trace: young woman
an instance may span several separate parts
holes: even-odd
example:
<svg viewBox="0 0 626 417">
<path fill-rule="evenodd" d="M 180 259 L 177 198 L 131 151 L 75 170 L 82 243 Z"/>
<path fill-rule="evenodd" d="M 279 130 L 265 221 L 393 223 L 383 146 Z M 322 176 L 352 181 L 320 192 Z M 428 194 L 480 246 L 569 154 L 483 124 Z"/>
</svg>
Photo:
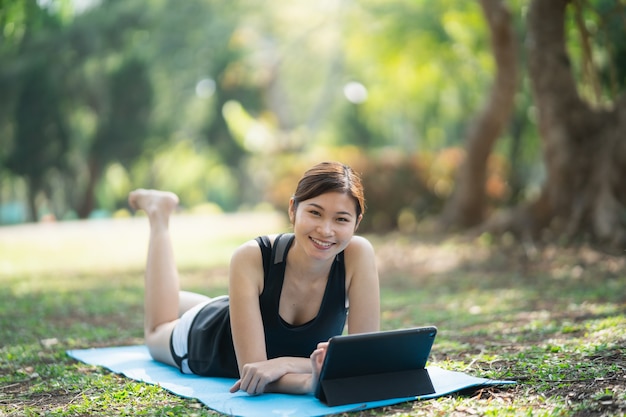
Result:
<svg viewBox="0 0 626 417">
<path fill-rule="evenodd" d="M 305 393 L 314 391 L 329 338 L 342 333 L 346 320 L 349 334 L 379 331 L 379 284 L 373 248 L 367 240 L 354 234 L 364 214 L 364 196 L 360 179 L 348 166 L 335 162 L 323 162 L 309 169 L 300 180 L 289 204 L 289 216 L 294 233 L 259 237 L 244 244 L 236 250 L 231 259 L 229 277 L 229 295 L 211 299 L 199 294 L 181 291 L 169 233 L 169 217 L 178 204 L 178 196 L 169 192 L 139 189 L 130 193 L 129 204 L 133 209 L 146 211 L 150 225 L 149 251 L 145 276 L 145 341 L 153 358 L 179 368 L 184 373 L 238 378 L 230 392 L 241 390 L 253 395 L 266 392 Z"/>
</svg>

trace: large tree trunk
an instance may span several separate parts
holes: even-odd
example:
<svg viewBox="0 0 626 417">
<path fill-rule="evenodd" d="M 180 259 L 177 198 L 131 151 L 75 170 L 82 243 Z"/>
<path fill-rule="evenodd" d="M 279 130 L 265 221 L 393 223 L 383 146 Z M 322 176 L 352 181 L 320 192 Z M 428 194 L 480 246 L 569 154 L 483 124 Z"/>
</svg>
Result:
<svg viewBox="0 0 626 417">
<path fill-rule="evenodd" d="M 566 49 L 564 26 L 566 8 L 569 0 L 535 0 L 531 3 L 528 15 L 528 47 L 529 69 L 537 112 L 545 165 L 547 175 L 539 198 L 519 212 L 511 225 L 516 227 L 518 232 L 531 234 L 536 237 L 549 227 L 560 236 L 570 237 L 585 235 L 614 245 L 623 243 L 625 235 L 623 216 L 626 191 L 626 99 L 618 100 L 612 110 L 594 109 L 579 97 Z"/>
<path fill-rule="evenodd" d="M 487 215 L 487 198 L 485 190 L 487 162 L 494 144 L 509 122 L 512 111 L 517 83 L 517 49 L 511 16 L 502 0 L 481 0 L 481 5 L 490 30 L 492 48 L 497 68 L 496 78 L 484 107 L 466 133 L 466 155 L 457 175 L 455 191 L 447 203 L 440 220 L 442 225 L 447 228 L 459 227 L 465 228 L 477 225 L 483 222 Z"/>
</svg>

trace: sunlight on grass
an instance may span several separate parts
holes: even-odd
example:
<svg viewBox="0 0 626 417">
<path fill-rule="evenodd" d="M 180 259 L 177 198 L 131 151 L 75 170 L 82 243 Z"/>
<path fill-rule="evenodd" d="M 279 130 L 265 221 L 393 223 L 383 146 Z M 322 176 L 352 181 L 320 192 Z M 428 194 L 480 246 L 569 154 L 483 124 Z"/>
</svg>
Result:
<svg viewBox="0 0 626 417">
<path fill-rule="evenodd" d="M 130 269 L 140 269 L 144 267 L 148 245 L 148 218 L 139 216 L 134 218 L 78 221 L 20 225 L 0 228 L 0 275 L 10 276 L 17 274 L 57 271 L 62 272 L 124 271 Z M 289 230 L 282 215 L 271 213 L 253 213 L 244 215 L 224 214 L 209 216 L 176 215 L 171 219 L 170 227 L 176 259 L 180 268 L 196 268 L 227 264 L 234 249 L 243 242 L 262 234 L 275 233 Z"/>
</svg>

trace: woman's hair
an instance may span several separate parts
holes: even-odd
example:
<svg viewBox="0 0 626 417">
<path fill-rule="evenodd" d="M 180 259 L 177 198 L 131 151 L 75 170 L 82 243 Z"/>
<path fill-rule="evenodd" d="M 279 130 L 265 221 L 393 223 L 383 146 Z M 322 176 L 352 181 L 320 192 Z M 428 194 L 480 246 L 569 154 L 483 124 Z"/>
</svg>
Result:
<svg viewBox="0 0 626 417">
<path fill-rule="evenodd" d="M 353 171 L 349 166 L 338 162 L 321 162 L 306 171 L 298 183 L 296 190 L 293 197 L 294 201 L 294 208 L 296 208 L 300 202 L 313 198 L 328 192 L 336 192 L 343 193 L 353 198 L 355 202 L 356 216 L 357 218 L 365 212 L 364 190 L 362 184 L 360 176 Z"/>
</svg>

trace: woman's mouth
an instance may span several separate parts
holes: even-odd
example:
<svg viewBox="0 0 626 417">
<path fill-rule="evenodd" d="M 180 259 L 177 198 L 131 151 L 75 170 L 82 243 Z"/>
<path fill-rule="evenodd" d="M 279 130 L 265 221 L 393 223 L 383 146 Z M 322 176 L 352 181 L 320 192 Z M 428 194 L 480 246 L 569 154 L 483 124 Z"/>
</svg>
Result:
<svg viewBox="0 0 626 417">
<path fill-rule="evenodd" d="M 321 249 L 326 249 L 330 248 L 333 244 L 334 243 L 330 242 L 323 241 L 310 237 L 310 239 L 314 244 L 316 246 L 320 248 Z"/>
</svg>

